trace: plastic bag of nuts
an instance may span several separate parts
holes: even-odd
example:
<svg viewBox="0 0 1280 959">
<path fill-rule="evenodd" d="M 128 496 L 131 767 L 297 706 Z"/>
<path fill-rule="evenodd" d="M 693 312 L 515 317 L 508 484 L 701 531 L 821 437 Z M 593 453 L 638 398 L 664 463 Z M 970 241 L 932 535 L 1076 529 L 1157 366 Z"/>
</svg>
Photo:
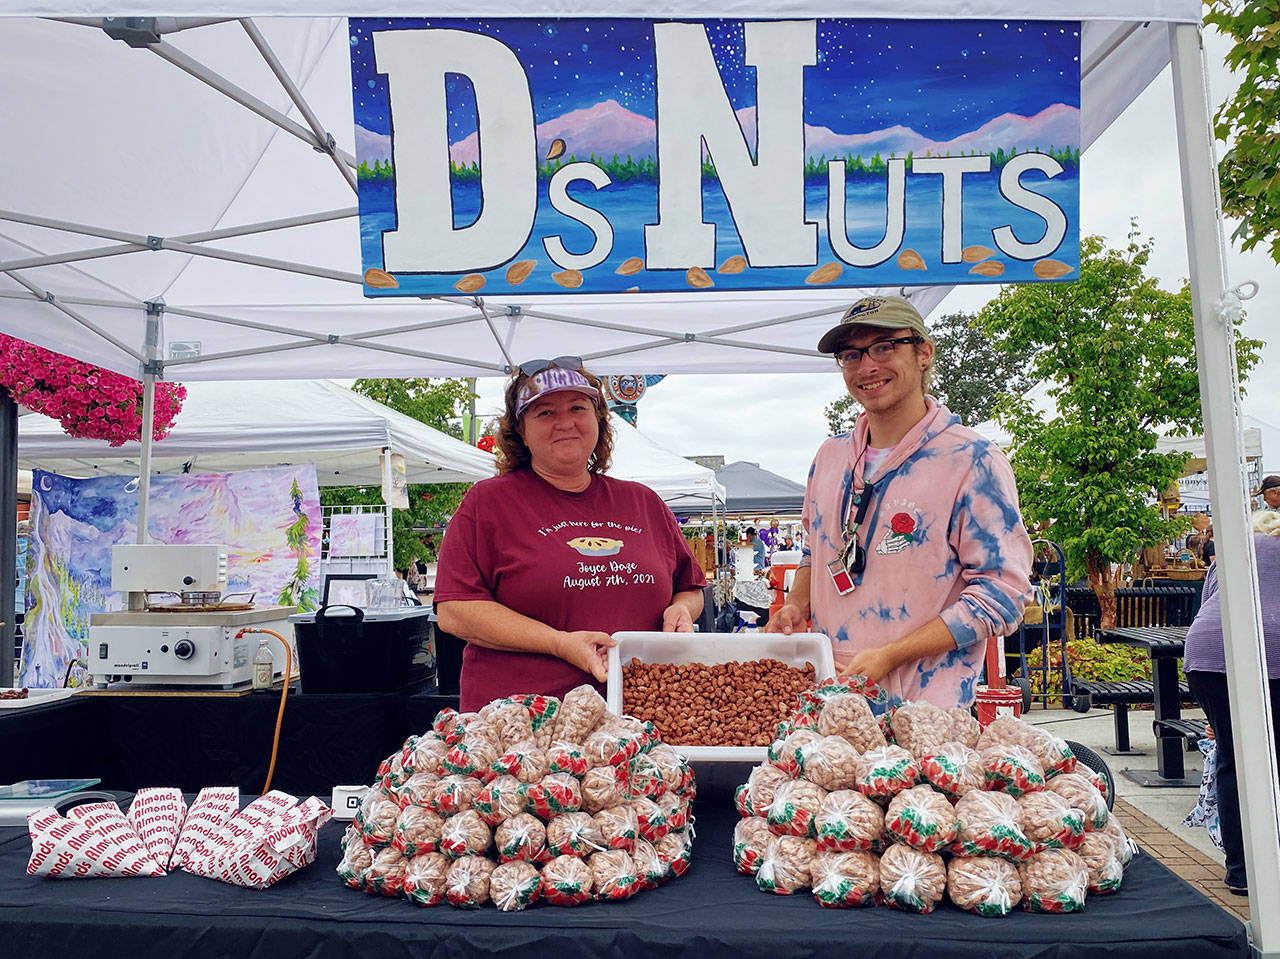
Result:
<svg viewBox="0 0 1280 959">
<path fill-rule="evenodd" d="M 947 882 L 948 896 L 957 907 L 984 917 L 999 917 L 1007 915 L 1022 899 L 1021 882 L 1017 867 L 1009 861 L 994 857 L 954 857 L 948 865 Z"/>
<path fill-rule="evenodd" d="M 735 826 L 733 841 L 733 860 L 736 869 L 744 875 L 755 875 L 770 844 L 775 838 L 766 820 L 760 817 L 752 817 L 740 820 Z"/>
<path fill-rule="evenodd" d="M 800 777 L 803 767 L 803 751 L 816 745 L 823 738 L 815 729 L 801 728 L 790 732 L 772 743 L 767 754 L 769 761 L 791 778 Z"/>
<path fill-rule="evenodd" d="M 1123 867 L 1127 868 L 1136 853 L 1136 848 L 1128 838 L 1124 832 L 1117 816 L 1111 815 L 1102 831 L 1111 838 L 1115 847 L 1117 856 Z"/>
<path fill-rule="evenodd" d="M 976 750 L 982 729 L 977 720 L 967 709 L 957 708 L 947 710 L 952 719 L 952 731 L 949 741 L 959 742 L 971 749 Z"/>
<path fill-rule="evenodd" d="M 811 887 L 811 864 L 816 851 L 816 843 L 812 840 L 794 836 L 781 836 L 774 839 L 767 847 L 756 873 L 757 884 L 761 890 L 786 895 Z"/>
<path fill-rule="evenodd" d="M 905 749 L 896 745 L 888 745 L 870 750 L 863 754 L 857 766 L 857 788 L 872 799 L 890 799 L 896 794 L 912 787 L 918 782 L 920 775 L 919 765 L 913 756 Z"/>
<path fill-rule="evenodd" d="M 816 835 L 815 819 L 827 794 L 826 790 L 815 784 L 804 780 L 793 780 L 779 786 L 767 811 L 767 819 L 774 832 L 780 835 L 811 837 Z"/>
<path fill-rule="evenodd" d="M 524 811 L 527 803 L 526 788 L 515 776 L 508 775 L 495 778 L 481 789 L 474 798 L 472 805 L 488 825 L 494 826 Z"/>
<path fill-rule="evenodd" d="M 980 754 L 957 740 L 940 745 L 933 753 L 922 758 L 920 764 L 922 778 L 950 798 L 957 799 L 971 791 L 985 789 L 985 775 Z"/>
<path fill-rule="evenodd" d="M 436 906 L 445 900 L 448 873 L 454 861 L 439 852 L 430 852 L 414 856 L 408 863 L 403 882 L 403 890 L 407 899 L 421 906 Z"/>
<path fill-rule="evenodd" d="M 746 792 L 744 799 L 748 815 L 766 815 L 778 788 L 792 779 L 781 769 L 769 762 L 753 768 L 745 785 Z"/>
<path fill-rule="evenodd" d="M 673 830 L 653 844 L 663 862 L 667 863 L 672 876 L 677 877 L 683 876 L 690 866 L 692 857 L 692 833 L 689 828 Z"/>
<path fill-rule="evenodd" d="M 525 909 L 537 899 L 541 888 L 541 877 L 537 868 L 526 860 L 514 860 L 497 865 L 492 871 L 489 884 L 489 896 L 500 911 L 517 911 Z"/>
<path fill-rule="evenodd" d="M 568 774 L 558 773 L 546 776 L 539 782 L 525 787 L 526 810 L 545 820 L 562 813 L 577 811 L 582 806 L 582 790 L 579 781 Z"/>
<path fill-rule="evenodd" d="M 638 837 L 649 842 L 654 842 L 670 830 L 662 808 L 653 800 L 642 797 L 631 800 L 630 804 L 636 813 L 638 824 Z"/>
<path fill-rule="evenodd" d="M 885 817 L 885 833 L 891 841 L 902 843 L 926 852 L 936 852 L 949 847 L 956 837 L 960 824 L 955 809 L 947 798 L 927 785 L 919 785 L 903 791 L 890 801 Z"/>
<path fill-rule="evenodd" d="M 635 866 L 641 889 L 654 889 L 670 875 L 670 867 L 659 855 L 655 847 L 647 841 L 642 839 L 637 839 L 631 854 Z"/>
<path fill-rule="evenodd" d="M 393 838 L 396 825 L 401 812 L 400 806 L 395 800 L 385 796 L 376 791 L 372 791 L 366 794 L 354 820 L 361 830 L 365 842 L 372 845 L 387 843 Z"/>
<path fill-rule="evenodd" d="M 581 789 L 581 809 L 594 814 L 603 809 L 619 805 L 627 800 L 625 780 L 616 767 L 606 765 L 595 767 L 589 770 L 582 780 Z"/>
<path fill-rule="evenodd" d="M 955 810 L 961 824 L 951 851 L 958 856 L 974 856 L 991 855 L 1000 856 L 1016 861 L 1025 860 L 1035 852 L 1035 845 L 1022 830 L 1022 810 L 1017 801 L 1007 793 L 987 791 L 973 791 L 962 797 L 956 804 Z"/>
<path fill-rule="evenodd" d="M 349 843 L 344 849 L 342 857 L 336 870 L 343 883 L 350 888 L 359 889 L 364 885 L 364 875 L 373 862 L 374 848 L 361 841 Z"/>
<path fill-rule="evenodd" d="M 1105 800 L 1090 780 L 1082 774 L 1076 772 L 1061 774 L 1050 779 L 1046 784 L 1046 789 L 1059 795 L 1070 805 L 1081 810 L 1085 816 L 1085 829 L 1089 831 L 1105 828 L 1110 813 Z"/>
<path fill-rule="evenodd" d="M 434 774 L 439 776 L 444 774 L 443 765 L 443 759 L 449 749 L 449 745 L 433 734 L 421 737 L 416 744 L 413 761 L 414 774 Z"/>
<path fill-rule="evenodd" d="M 552 741 L 558 740 L 582 744 L 597 727 L 607 711 L 607 705 L 596 689 L 591 684 L 584 684 L 569 691 L 563 699 L 551 732 Z"/>
<path fill-rule="evenodd" d="M 612 849 L 593 854 L 586 861 L 592 872 L 596 898 L 600 900 L 614 900 L 628 898 L 640 890 L 641 882 L 630 854 L 623 849 Z"/>
<path fill-rule="evenodd" d="M 594 883 L 592 870 L 583 859 L 572 855 L 564 855 L 555 857 L 543 867 L 541 876 L 542 884 L 542 899 L 553 905 L 568 906 L 580 904 L 592 898 Z"/>
<path fill-rule="evenodd" d="M 1113 892 L 1119 889 L 1123 881 L 1124 869 L 1117 855 L 1113 839 L 1104 832 L 1093 832 L 1086 834 L 1076 851 L 1087 867 L 1089 876 L 1087 892 L 1100 894 Z"/>
<path fill-rule="evenodd" d="M 566 773 L 579 777 L 585 775 L 590 766 L 581 745 L 564 741 L 554 741 L 547 750 L 548 773 Z"/>
<path fill-rule="evenodd" d="M 537 818 L 527 813 L 521 813 L 500 824 L 495 831 L 493 839 L 500 863 L 521 859 L 533 862 L 541 862 L 548 857 L 546 826 Z"/>
<path fill-rule="evenodd" d="M 821 851 L 880 851 L 884 843 L 885 814 L 881 807 L 861 793 L 853 790 L 840 790 L 828 794 L 824 799 L 815 818 L 817 848 Z"/>
<path fill-rule="evenodd" d="M 638 816 L 635 808 L 629 804 L 622 804 L 599 811 L 593 818 L 593 824 L 599 832 L 606 847 L 612 849 L 631 850 L 639 834 Z"/>
<path fill-rule="evenodd" d="M 823 737 L 811 745 L 800 750 L 803 777 L 829 791 L 855 788 L 857 780 L 856 770 L 860 756 L 856 749 L 843 737 L 833 735 Z"/>
<path fill-rule="evenodd" d="M 895 742 L 919 759 L 932 754 L 944 743 L 951 741 L 954 719 L 949 711 L 930 703 L 909 701 L 903 703 L 890 713 L 890 724 Z"/>
<path fill-rule="evenodd" d="M 433 719 L 431 727 L 436 736 L 450 746 L 455 742 L 460 741 L 466 730 L 466 722 L 457 711 L 446 706 Z"/>
<path fill-rule="evenodd" d="M 1063 797 L 1049 790 L 1042 790 L 1024 795 L 1018 800 L 1021 810 L 1021 820 L 1024 833 L 1037 846 L 1037 851 L 1049 848 L 1060 848 L 1075 849 L 1084 838 L 1084 813 L 1069 804 Z"/>
<path fill-rule="evenodd" d="M 494 701 L 481 710 L 480 715 L 485 719 L 495 738 L 495 744 L 500 752 L 504 752 L 516 744 L 533 741 L 534 733 L 530 713 L 523 703 L 508 699 Z"/>
<path fill-rule="evenodd" d="M 983 730 L 976 748 L 981 753 L 994 746 L 1020 746 L 1028 750 L 1036 759 L 1046 779 L 1061 773 L 1076 771 L 1077 759 L 1063 740 L 1031 725 L 1018 718 L 1005 716 L 997 718 Z"/>
<path fill-rule="evenodd" d="M 881 888 L 886 904 L 907 911 L 922 913 L 932 912 L 942 897 L 946 887 L 946 869 L 942 857 L 935 853 L 927 853 L 903 844 L 892 844 L 882 855 L 880 863 L 880 876 Z"/>
<path fill-rule="evenodd" d="M 572 812 L 553 817 L 548 823 L 546 829 L 546 839 L 549 850 L 556 856 L 585 856 L 606 848 L 605 842 L 591 814 L 584 812 Z"/>
<path fill-rule="evenodd" d="M 439 851 L 443 828 L 443 820 L 428 808 L 420 806 L 408 806 L 402 811 L 395 828 L 392 844 L 407 857 L 415 857 L 421 854 Z"/>
<path fill-rule="evenodd" d="M 1000 744 L 989 747 L 981 753 L 986 789 L 1006 792 L 1015 797 L 1045 788 L 1044 770 L 1036 758 L 1027 748 L 1015 745 Z"/>
<path fill-rule="evenodd" d="M 1089 876 L 1088 867 L 1075 852 L 1065 849 L 1048 849 L 1034 855 L 1019 867 L 1026 909 L 1032 912 L 1074 912 L 1084 908 Z"/>
<path fill-rule="evenodd" d="M 469 809 L 446 818 L 443 822 L 439 844 L 440 851 L 451 857 L 481 854 L 487 850 L 492 840 L 492 833 L 489 827 L 474 809 Z"/>
<path fill-rule="evenodd" d="M 451 905 L 461 908 L 480 908 L 490 899 L 490 879 L 496 864 L 486 857 L 477 855 L 466 855 L 454 861 L 446 877 L 446 897 Z"/>
<path fill-rule="evenodd" d="M 364 890 L 371 894 L 392 897 L 398 896 L 403 891 L 403 883 L 408 861 L 400 851 L 389 845 L 375 853 L 369 867 L 363 872 Z"/>
<path fill-rule="evenodd" d="M 863 694 L 850 692 L 833 695 L 827 700 L 818 718 L 817 731 L 824 736 L 837 735 L 843 737 L 860 753 L 888 744 L 866 698 Z"/>
<path fill-rule="evenodd" d="M 533 694 L 512 697 L 513 701 L 518 702 L 524 706 L 528 712 L 533 733 L 533 740 L 539 748 L 545 749 L 550 746 L 552 739 L 552 730 L 562 703 L 556 697 Z"/>
<path fill-rule="evenodd" d="M 429 805 L 436 786 L 442 777 L 434 773 L 417 772 L 398 788 L 393 798 L 403 807 L 412 805 L 425 806 Z"/>
<path fill-rule="evenodd" d="M 811 883 L 815 899 L 820 905 L 829 909 L 873 905 L 880 890 L 880 858 L 872 852 L 819 852 L 814 855 L 811 864 Z"/>
</svg>

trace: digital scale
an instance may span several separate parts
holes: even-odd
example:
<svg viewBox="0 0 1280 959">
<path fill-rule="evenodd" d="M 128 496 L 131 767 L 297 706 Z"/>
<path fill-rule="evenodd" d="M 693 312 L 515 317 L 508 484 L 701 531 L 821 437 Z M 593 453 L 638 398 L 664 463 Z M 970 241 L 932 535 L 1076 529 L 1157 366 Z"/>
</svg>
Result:
<svg viewBox="0 0 1280 959">
<path fill-rule="evenodd" d="M 285 649 L 273 639 L 257 633 L 238 634 L 247 627 L 271 630 L 293 645 L 293 629 L 287 618 L 297 610 L 291 606 L 253 606 L 251 602 L 230 603 L 224 598 L 227 570 L 227 547 L 215 545 L 136 544 L 112 547 L 112 589 L 145 595 L 147 609 L 91 614 L 88 641 L 88 667 L 96 687 L 122 683 L 171 686 L 192 686 L 227 689 L 250 683 L 252 676 L 252 659 L 261 641 L 266 640 L 273 656 L 273 676 L 282 675 L 287 667 Z M 159 594 L 178 601 L 163 604 L 151 602 Z"/>
</svg>

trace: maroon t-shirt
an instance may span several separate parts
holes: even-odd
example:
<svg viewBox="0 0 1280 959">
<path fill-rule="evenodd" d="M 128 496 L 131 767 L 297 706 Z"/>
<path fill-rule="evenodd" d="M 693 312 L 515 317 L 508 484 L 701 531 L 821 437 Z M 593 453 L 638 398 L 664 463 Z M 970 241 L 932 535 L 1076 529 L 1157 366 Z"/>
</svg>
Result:
<svg viewBox="0 0 1280 959">
<path fill-rule="evenodd" d="M 594 474 L 587 489 L 576 493 L 557 489 L 527 468 L 480 482 L 469 491 L 448 526 L 441 546 L 434 601 L 493 601 L 559 630 L 654 631 L 662 628 L 662 615 L 675 593 L 699 588 L 706 583 L 670 510 L 648 486 Z M 493 699 L 520 693 L 559 695 L 594 678 L 569 663 L 551 655 L 489 649 L 469 643 L 464 651 L 460 691 L 463 711 L 476 710 Z"/>
</svg>

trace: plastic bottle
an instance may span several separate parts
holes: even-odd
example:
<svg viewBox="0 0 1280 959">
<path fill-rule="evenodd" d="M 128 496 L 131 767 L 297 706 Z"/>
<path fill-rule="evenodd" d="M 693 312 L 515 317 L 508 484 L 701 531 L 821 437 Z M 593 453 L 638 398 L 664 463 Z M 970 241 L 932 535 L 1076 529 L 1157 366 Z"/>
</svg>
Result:
<svg viewBox="0 0 1280 959">
<path fill-rule="evenodd" d="M 263 639 L 259 644 L 252 661 L 252 689 L 257 690 L 268 690 L 272 688 L 274 677 L 274 664 L 271 649 L 267 641 Z"/>
<path fill-rule="evenodd" d="M 740 625 L 737 632 L 758 632 L 758 613 L 747 611 L 739 611 L 739 615 Z"/>
</svg>

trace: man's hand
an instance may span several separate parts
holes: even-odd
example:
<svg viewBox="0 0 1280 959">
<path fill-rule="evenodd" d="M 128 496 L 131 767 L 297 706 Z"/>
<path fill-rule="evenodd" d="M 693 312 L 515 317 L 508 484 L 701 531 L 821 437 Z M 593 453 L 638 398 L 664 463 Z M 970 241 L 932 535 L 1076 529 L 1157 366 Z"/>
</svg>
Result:
<svg viewBox="0 0 1280 959">
<path fill-rule="evenodd" d="M 694 629 L 692 616 L 688 608 L 682 603 L 674 603 L 664 610 L 662 621 L 662 631 L 669 632 L 692 633 Z"/>
<path fill-rule="evenodd" d="M 864 675 L 870 680 L 878 683 L 898 665 L 883 647 L 882 649 L 865 650 L 859 653 L 844 667 L 839 671 L 840 677 L 859 675 Z"/>
<path fill-rule="evenodd" d="M 807 629 L 808 617 L 795 605 L 787 603 L 769 618 L 764 630 L 767 634 L 780 632 L 786 635 L 790 635 L 794 632 L 801 632 Z"/>
<path fill-rule="evenodd" d="M 590 674 L 599 682 L 607 682 L 607 673 L 608 650 L 616 645 L 616 641 L 607 633 L 583 630 L 579 631 L 561 632 L 555 655 Z"/>
</svg>

